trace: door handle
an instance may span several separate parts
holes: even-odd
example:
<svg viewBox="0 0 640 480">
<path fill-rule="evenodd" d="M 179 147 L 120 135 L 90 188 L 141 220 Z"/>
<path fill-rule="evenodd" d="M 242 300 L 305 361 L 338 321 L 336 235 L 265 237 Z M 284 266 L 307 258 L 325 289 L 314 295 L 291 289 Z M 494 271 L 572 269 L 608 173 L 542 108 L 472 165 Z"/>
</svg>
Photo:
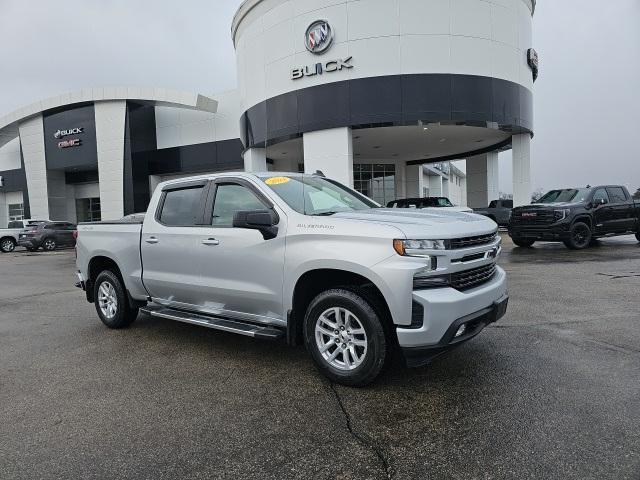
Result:
<svg viewBox="0 0 640 480">
<path fill-rule="evenodd" d="M 219 245 L 220 241 L 214 238 L 209 238 L 207 239 L 203 239 L 201 243 L 204 245 L 213 246 Z"/>
<path fill-rule="evenodd" d="M 154 237 L 150 237 L 146 239 L 145 242 L 151 244 L 156 244 L 160 241 L 156 238 Z"/>
</svg>

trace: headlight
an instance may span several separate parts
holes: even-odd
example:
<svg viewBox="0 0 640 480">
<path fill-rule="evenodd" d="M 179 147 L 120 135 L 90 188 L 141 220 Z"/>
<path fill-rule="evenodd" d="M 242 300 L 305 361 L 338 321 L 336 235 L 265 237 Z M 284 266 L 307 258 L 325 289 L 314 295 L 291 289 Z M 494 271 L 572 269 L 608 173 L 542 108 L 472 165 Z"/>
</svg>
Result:
<svg viewBox="0 0 640 480">
<path fill-rule="evenodd" d="M 570 209 L 562 209 L 560 210 L 554 210 L 554 221 L 560 221 L 565 219 L 570 213 Z"/>
<path fill-rule="evenodd" d="M 402 256 L 421 257 L 429 257 L 429 251 L 438 250 L 443 250 L 446 248 L 444 240 L 398 240 L 393 241 L 394 248 L 398 254 Z"/>
</svg>

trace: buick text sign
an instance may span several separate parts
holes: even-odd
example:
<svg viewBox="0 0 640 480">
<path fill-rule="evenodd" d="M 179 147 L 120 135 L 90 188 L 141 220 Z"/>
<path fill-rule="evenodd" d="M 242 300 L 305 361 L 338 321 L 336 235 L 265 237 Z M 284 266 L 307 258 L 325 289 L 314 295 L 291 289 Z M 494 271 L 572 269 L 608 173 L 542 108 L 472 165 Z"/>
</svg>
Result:
<svg viewBox="0 0 640 480">
<path fill-rule="evenodd" d="M 293 80 L 316 75 L 321 75 L 326 72 L 329 73 L 353 68 L 352 62 L 352 58 L 351 56 L 345 59 L 329 60 L 331 61 L 317 63 L 313 65 L 292 69 L 291 78 Z"/>
</svg>

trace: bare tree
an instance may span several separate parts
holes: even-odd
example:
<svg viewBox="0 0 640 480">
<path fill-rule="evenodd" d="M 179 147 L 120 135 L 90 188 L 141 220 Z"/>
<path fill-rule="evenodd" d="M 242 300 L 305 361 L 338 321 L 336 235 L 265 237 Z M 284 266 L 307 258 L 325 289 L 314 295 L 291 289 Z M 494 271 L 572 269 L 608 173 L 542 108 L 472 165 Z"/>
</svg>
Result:
<svg viewBox="0 0 640 480">
<path fill-rule="evenodd" d="M 544 189 L 540 188 L 538 188 L 532 193 L 531 198 L 532 202 L 536 202 L 546 193 Z"/>
</svg>

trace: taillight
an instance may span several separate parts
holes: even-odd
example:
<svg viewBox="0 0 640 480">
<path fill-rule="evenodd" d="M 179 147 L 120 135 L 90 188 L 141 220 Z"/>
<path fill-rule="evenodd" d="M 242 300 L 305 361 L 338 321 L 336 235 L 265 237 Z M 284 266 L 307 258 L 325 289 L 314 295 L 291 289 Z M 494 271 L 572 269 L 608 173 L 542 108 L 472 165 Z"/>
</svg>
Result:
<svg viewBox="0 0 640 480">
<path fill-rule="evenodd" d="M 76 230 L 73 231 L 73 236 L 74 240 L 77 240 L 78 236 L 78 231 Z"/>
</svg>

